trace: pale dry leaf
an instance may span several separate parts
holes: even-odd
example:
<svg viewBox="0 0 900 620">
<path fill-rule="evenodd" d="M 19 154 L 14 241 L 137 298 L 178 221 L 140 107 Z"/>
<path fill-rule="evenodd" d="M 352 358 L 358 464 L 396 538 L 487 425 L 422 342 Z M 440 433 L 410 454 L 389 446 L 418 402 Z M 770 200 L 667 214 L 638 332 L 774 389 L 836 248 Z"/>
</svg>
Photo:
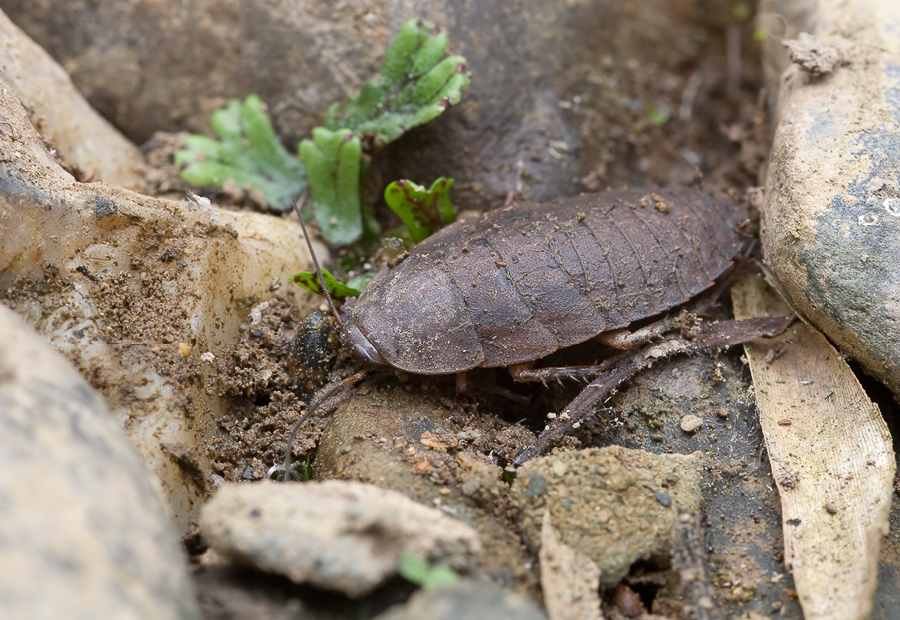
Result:
<svg viewBox="0 0 900 620">
<path fill-rule="evenodd" d="M 877 406 L 871 402 L 846 362 L 821 334 L 801 322 L 797 322 L 779 337 L 744 344 L 757 396 L 761 424 L 773 474 L 781 497 L 786 565 L 791 567 L 806 620 L 868 618 L 871 611 L 880 542 L 887 529 L 895 462 L 890 434 Z M 784 303 L 758 276 L 743 281 L 732 290 L 736 318 L 779 315 L 791 312 Z M 775 347 L 781 351 L 776 357 L 768 354 Z"/>
</svg>

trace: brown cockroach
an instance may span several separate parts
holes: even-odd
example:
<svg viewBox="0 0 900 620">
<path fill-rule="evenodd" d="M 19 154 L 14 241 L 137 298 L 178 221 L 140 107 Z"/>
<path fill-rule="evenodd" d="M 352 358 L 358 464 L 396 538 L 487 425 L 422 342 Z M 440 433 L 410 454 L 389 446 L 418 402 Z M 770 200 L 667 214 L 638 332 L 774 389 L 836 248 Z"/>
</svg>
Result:
<svg viewBox="0 0 900 620">
<path fill-rule="evenodd" d="M 551 437 L 579 424 L 606 393 L 660 356 L 699 349 L 720 347 L 783 331 L 790 320 L 753 319 L 715 324 L 643 349 L 616 364 L 582 369 L 530 370 L 530 363 L 561 349 L 598 337 L 605 342 L 630 344 L 638 338 L 621 337 L 622 330 L 635 322 L 675 309 L 707 289 L 730 265 L 747 241 L 737 230 L 748 214 L 738 202 L 696 189 L 678 188 L 654 191 L 611 191 L 561 199 L 551 203 L 516 203 L 446 227 L 417 245 L 402 262 L 379 272 L 355 302 L 347 303 L 341 328 L 341 346 L 366 368 L 391 368 L 417 374 L 452 374 L 485 367 L 508 367 L 516 381 L 599 375 L 541 436 L 538 442 L 515 460 L 518 464 L 546 447 Z M 345 385 L 361 379 L 364 369 L 341 383 Z M 650 326 L 647 333 L 658 336 L 664 329 Z M 659 324 L 670 329 L 674 320 Z M 329 389 L 317 402 L 335 392 Z"/>
</svg>

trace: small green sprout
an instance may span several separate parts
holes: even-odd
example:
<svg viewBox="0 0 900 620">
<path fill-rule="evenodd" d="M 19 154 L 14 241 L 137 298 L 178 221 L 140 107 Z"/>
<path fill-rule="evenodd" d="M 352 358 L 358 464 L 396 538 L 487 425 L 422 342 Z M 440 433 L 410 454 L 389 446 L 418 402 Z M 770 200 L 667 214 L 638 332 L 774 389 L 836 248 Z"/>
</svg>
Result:
<svg viewBox="0 0 900 620">
<path fill-rule="evenodd" d="M 657 106 L 654 102 L 647 102 L 645 105 L 645 110 L 649 120 L 653 125 L 662 126 L 670 120 L 670 113 L 666 110 Z"/>
<path fill-rule="evenodd" d="M 218 141 L 203 135 L 190 135 L 182 142 L 183 148 L 174 154 L 175 165 L 183 166 L 182 175 L 189 182 L 200 185 L 221 187 L 232 178 L 243 189 L 255 188 L 260 190 L 272 209 L 281 210 L 290 208 L 292 198 L 306 187 L 307 181 L 303 165 L 282 146 L 274 132 L 271 122 L 258 95 L 249 95 L 245 101 L 231 100 L 226 108 L 214 112 L 211 119 L 212 127 L 219 137 Z"/>
<path fill-rule="evenodd" d="M 455 571 L 448 567 L 440 565 L 432 567 L 427 560 L 408 554 L 402 554 L 398 564 L 397 571 L 405 579 L 426 589 L 436 588 L 453 584 L 459 580 L 459 576 Z"/>
<path fill-rule="evenodd" d="M 408 180 L 393 182 L 386 188 L 384 196 L 388 205 L 400 218 L 406 226 L 414 243 L 422 241 L 435 231 L 453 222 L 455 218 L 455 211 L 449 199 L 449 192 L 454 180 L 440 177 L 427 189 Z"/>
<path fill-rule="evenodd" d="M 328 293 L 333 299 L 342 300 L 348 297 L 354 297 L 360 294 L 367 281 L 358 279 L 354 279 L 346 284 L 340 282 L 331 275 L 328 271 L 323 269 L 322 271 Z M 319 295 L 324 296 L 324 292 L 315 273 L 307 272 L 301 272 L 291 277 L 292 281 L 299 285 L 304 289 Z M 363 284 L 359 288 L 355 288 L 361 283 Z"/>
<path fill-rule="evenodd" d="M 325 127 L 331 129 L 350 128 L 356 136 L 371 136 L 375 145 L 380 146 L 396 139 L 407 130 L 425 123 L 440 115 L 444 110 L 460 101 L 462 89 L 470 83 L 465 71 L 465 58 L 459 55 L 443 58 L 448 42 L 447 34 L 437 29 L 433 23 L 414 19 L 406 22 L 387 51 L 382 63 L 381 76 L 367 82 L 357 96 L 348 98 L 344 103 L 332 105 L 325 114 Z"/>
</svg>

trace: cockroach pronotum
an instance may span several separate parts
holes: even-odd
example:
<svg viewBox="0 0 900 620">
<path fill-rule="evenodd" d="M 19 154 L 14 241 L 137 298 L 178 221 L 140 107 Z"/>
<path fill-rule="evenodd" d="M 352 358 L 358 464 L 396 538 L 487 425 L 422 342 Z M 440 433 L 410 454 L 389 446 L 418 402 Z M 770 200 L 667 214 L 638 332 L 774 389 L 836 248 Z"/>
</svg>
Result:
<svg viewBox="0 0 900 620">
<path fill-rule="evenodd" d="M 417 245 L 402 262 L 379 272 L 356 301 L 346 304 L 341 329 L 341 345 L 363 368 L 313 400 L 306 414 L 341 387 L 354 383 L 374 368 L 397 369 L 416 374 L 452 374 L 482 367 L 508 367 L 516 381 L 597 376 L 517 460 L 517 465 L 547 447 L 551 437 L 577 426 L 611 389 L 659 357 L 692 350 L 716 348 L 783 331 L 792 319 L 784 317 L 714 323 L 642 348 L 612 364 L 580 369 L 530 369 L 530 363 L 561 349 L 598 337 L 607 344 L 629 346 L 643 335 L 658 336 L 677 322 L 670 318 L 623 337 L 624 327 L 682 305 L 707 289 L 727 270 L 746 242 L 737 229 L 747 218 L 746 210 L 735 201 L 695 189 L 679 188 L 653 191 L 610 191 L 562 199 L 549 203 L 516 203 L 448 226 Z M 290 439 L 284 464 L 287 473 L 290 454 Z"/>
</svg>

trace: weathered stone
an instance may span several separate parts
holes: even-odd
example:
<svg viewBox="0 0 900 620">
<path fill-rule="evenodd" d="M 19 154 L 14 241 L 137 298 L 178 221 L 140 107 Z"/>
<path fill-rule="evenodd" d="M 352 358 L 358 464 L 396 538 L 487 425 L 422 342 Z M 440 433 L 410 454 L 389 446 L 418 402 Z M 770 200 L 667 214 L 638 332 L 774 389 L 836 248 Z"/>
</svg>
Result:
<svg viewBox="0 0 900 620">
<path fill-rule="evenodd" d="M 479 560 L 482 568 L 493 580 L 521 591 L 534 592 L 537 586 L 535 577 L 525 566 L 534 560 L 523 548 L 517 534 L 499 515 L 503 514 L 508 486 L 501 478 L 502 470 L 485 456 L 509 450 L 512 454 L 534 440 L 534 436 L 520 428 L 520 443 L 504 441 L 515 433 L 498 432 L 498 427 L 515 429 L 487 415 L 467 415 L 459 402 L 444 397 L 433 385 L 430 389 L 414 391 L 366 386 L 336 410 L 321 440 L 313 470 L 317 479 L 350 479 L 364 481 L 401 492 L 426 505 L 438 505 L 478 531 L 485 550 Z M 420 441 L 429 431 L 432 435 L 455 436 L 460 442 L 458 449 L 449 451 L 430 448 Z"/>
<path fill-rule="evenodd" d="M 601 584 L 608 586 L 617 584 L 636 560 L 659 560 L 671 553 L 671 534 L 677 511 L 673 505 L 688 510 L 699 510 L 701 455 L 657 455 L 642 451 L 613 446 L 604 448 L 559 453 L 529 461 L 519 469 L 517 481 L 525 483 L 513 485 L 510 501 L 520 510 L 520 529 L 527 543 L 533 547 L 539 547 L 544 511 L 549 510 L 561 541 L 591 558 L 601 569 Z M 528 494 L 529 481 L 536 475 L 546 479 L 547 491 L 539 497 Z M 664 494 L 668 501 L 660 501 L 660 494 Z"/>
<path fill-rule="evenodd" d="M 416 593 L 406 605 L 395 607 L 378 616 L 375 620 L 457 620 L 473 618 L 489 618 L 493 620 L 546 620 L 547 616 L 532 602 L 523 596 L 503 590 L 490 583 L 463 581 L 453 585 L 439 588 L 422 590 Z"/>
<path fill-rule="evenodd" d="M 85 177 L 135 189 L 144 182 L 138 168 L 144 159 L 136 146 L 124 137 L 86 101 L 76 89 L 66 71 L 53 60 L 48 53 L 26 35 L 0 11 L 0 38 L 5 44 L 0 48 L 0 66 L 17 97 L 23 101 L 33 124 L 38 127 L 44 140 L 56 150 L 61 158 Z M 16 131 L 11 125 L 4 124 L 12 132 Z"/>
<path fill-rule="evenodd" d="M 771 41 L 797 37 L 801 30 L 837 49 L 849 65 L 835 66 L 831 72 L 819 77 L 800 64 L 787 64 L 783 51 L 770 44 L 766 48 L 771 91 L 778 94 L 777 125 L 767 171 L 762 236 L 767 262 L 793 304 L 847 354 L 860 362 L 870 374 L 885 382 L 900 398 L 900 299 L 895 258 L 900 250 L 900 117 L 895 99 L 900 80 L 896 67 L 900 61 L 900 7 L 893 3 L 858 0 L 845 3 L 827 2 L 811 5 L 789 1 L 768 2 L 760 17 L 761 31 L 771 33 Z"/>
<path fill-rule="evenodd" d="M 356 482 L 334 481 L 285 484 L 264 481 L 259 484 L 224 485 L 204 508 L 200 522 L 202 534 L 218 552 L 263 569 L 283 574 L 295 581 L 342 592 L 353 597 L 363 596 L 395 574 L 401 555 L 409 554 L 459 570 L 469 569 L 481 546 L 476 533 L 472 528 L 436 509 L 421 505 L 399 493 Z"/>
<path fill-rule="evenodd" d="M 101 400 L 67 362 L 9 310 L 0 305 L 0 519 L 4 525 L 0 534 L 0 561 L 4 575 L 0 583 L 0 604 L 4 618 L 67 618 L 71 620 L 169 618 L 199 618 L 192 587 L 177 537 L 163 508 L 159 492 L 146 467 Z"/>
<path fill-rule="evenodd" d="M 106 183 L 78 183 L 51 157 L 14 91 L 0 75 L 0 301 L 28 321 L 75 364 L 104 395 L 113 412 L 162 483 L 172 516 L 182 529 L 195 517 L 212 479 L 200 432 L 216 433 L 214 425 L 228 405 L 208 381 L 216 375 L 202 362 L 203 356 L 237 340 L 250 306 L 272 296 L 275 288 L 301 308 L 310 302 L 288 278 L 311 263 L 295 222 L 254 213 L 220 211 L 207 204 L 150 198 Z M 175 458 L 163 447 L 181 444 L 185 458 Z"/>
</svg>

